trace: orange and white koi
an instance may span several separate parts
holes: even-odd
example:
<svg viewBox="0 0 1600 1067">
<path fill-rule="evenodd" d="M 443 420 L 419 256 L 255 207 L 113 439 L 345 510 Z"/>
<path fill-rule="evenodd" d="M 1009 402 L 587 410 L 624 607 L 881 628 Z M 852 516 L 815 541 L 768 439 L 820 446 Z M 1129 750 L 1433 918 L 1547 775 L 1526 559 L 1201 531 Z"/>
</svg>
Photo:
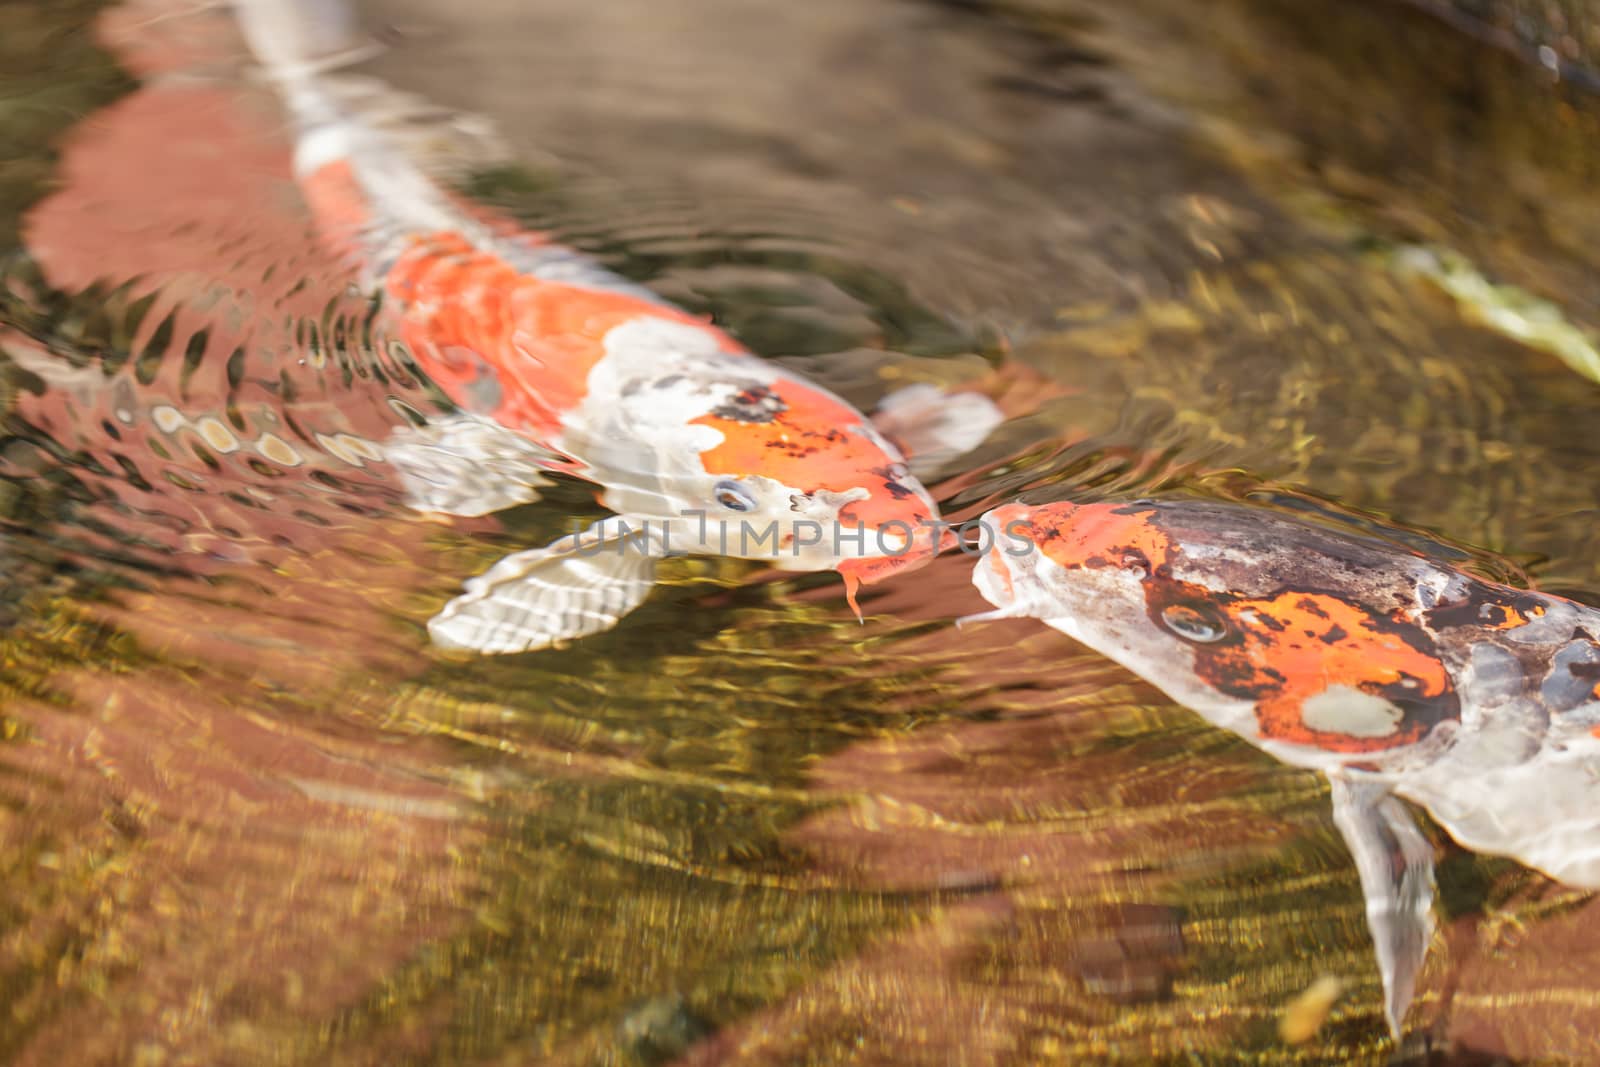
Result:
<svg viewBox="0 0 1600 1067">
<path fill-rule="evenodd" d="M 391 442 L 386 454 L 405 474 L 417 507 L 459 515 L 483 514 L 536 498 L 547 471 L 574 475 L 600 485 L 599 501 L 617 513 L 569 539 L 504 558 L 429 623 L 435 643 L 487 652 L 523 651 L 607 629 L 648 595 L 658 557 L 681 552 L 762 558 L 788 570 L 838 569 L 853 603 L 857 586 L 930 560 L 943 544 L 937 506 L 898 448 L 868 418 L 828 391 L 753 355 L 727 334 L 574 252 L 454 197 L 312 64 L 287 61 L 320 26 L 340 23 L 329 0 L 297 0 L 264 16 L 257 4 L 239 0 L 241 23 L 299 126 L 296 175 L 324 235 L 356 260 L 363 285 L 382 298 L 389 323 L 427 376 L 461 409 L 459 414 Z M 974 395 L 952 405 L 919 391 L 914 402 L 896 405 L 899 425 L 914 408 L 930 441 L 980 440 L 999 418 L 992 405 Z"/>
<path fill-rule="evenodd" d="M 1399 797 L 1420 805 L 1464 847 L 1512 857 L 1574 887 L 1600 889 L 1600 611 L 1570 600 L 1484 581 L 1393 545 L 1222 502 L 1139 502 L 1001 506 L 982 517 L 988 545 L 974 572 L 974 584 L 997 609 L 984 617 L 1034 616 L 1125 666 L 1177 701 L 1288 763 L 1322 771 L 1331 782 L 1335 820 L 1357 863 L 1385 989 L 1387 1018 L 1397 1038 L 1432 931 L 1433 848 Z"/>
</svg>

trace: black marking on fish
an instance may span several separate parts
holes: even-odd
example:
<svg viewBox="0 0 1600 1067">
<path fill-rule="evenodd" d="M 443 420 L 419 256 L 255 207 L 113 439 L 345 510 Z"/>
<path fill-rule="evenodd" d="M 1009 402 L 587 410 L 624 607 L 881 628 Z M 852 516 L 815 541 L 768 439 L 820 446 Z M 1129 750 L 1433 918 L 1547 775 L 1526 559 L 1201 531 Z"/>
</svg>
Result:
<svg viewBox="0 0 1600 1067">
<path fill-rule="evenodd" d="M 1460 601 L 1443 603 L 1426 611 L 1424 618 L 1427 625 L 1436 631 L 1459 627 L 1488 626 L 1497 629 L 1513 628 L 1543 613 L 1543 608 L 1536 596 L 1518 595 L 1511 591 L 1499 590 L 1482 583 L 1474 582 L 1468 595 Z"/>
<path fill-rule="evenodd" d="M 1553 711 L 1564 712 L 1595 700 L 1595 684 L 1600 681 L 1600 647 L 1585 640 L 1574 640 L 1557 651 L 1551 659 L 1551 667 L 1540 686 L 1540 695 Z"/>
<path fill-rule="evenodd" d="M 894 469 L 888 466 L 884 466 L 871 469 L 870 473 L 882 479 L 883 486 L 893 499 L 898 500 L 906 499 L 916 495 L 914 490 L 904 485 Z"/>
<path fill-rule="evenodd" d="M 712 414 L 718 418 L 745 423 L 770 423 L 789 408 L 786 402 L 767 385 L 754 384 L 746 387 L 723 404 L 712 410 Z"/>
<path fill-rule="evenodd" d="M 1329 616 L 1310 598 L 1303 598 L 1296 603 L 1299 608 L 1314 616 L 1325 619 Z"/>
</svg>

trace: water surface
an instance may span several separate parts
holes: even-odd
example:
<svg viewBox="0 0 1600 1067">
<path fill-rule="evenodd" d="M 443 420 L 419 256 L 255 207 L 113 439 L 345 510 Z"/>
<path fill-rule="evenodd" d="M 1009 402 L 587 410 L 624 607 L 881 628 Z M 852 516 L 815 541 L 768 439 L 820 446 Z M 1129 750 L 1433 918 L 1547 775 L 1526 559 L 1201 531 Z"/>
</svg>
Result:
<svg viewBox="0 0 1600 1067">
<path fill-rule="evenodd" d="M 1391 1055 L 1359 889 L 1318 778 L 1278 765 L 1058 634 L 1023 620 L 955 631 L 947 620 L 982 608 L 961 555 L 869 591 L 858 626 L 836 581 L 723 560 L 672 561 L 665 586 L 617 630 L 566 649 L 484 661 L 430 650 L 422 624 L 471 574 L 598 511 L 579 484 L 497 519 L 428 523 L 412 513 L 370 443 L 441 404 L 314 243 L 288 174 L 286 129 L 218 12 L 138 0 L 117 8 L 17 2 L 0 9 L 0 122 L 17 155 L 0 169 L 4 626 L 0 716 L 0 1051 L 16 1063 L 783 1063 L 1382 1062 Z M 898 382 L 926 380 L 986 390 L 1012 418 L 934 488 L 957 518 L 1006 499 L 1166 494 L 1237 498 L 1391 538 L 1480 574 L 1600 603 L 1600 387 L 1542 349 L 1505 338 L 1426 279 L 1395 269 L 1397 249 L 1451 248 L 1488 278 L 1549 300 L 1579 332 L 1600 330 L 1594 98 L 1402 4 L 1359 3 L 1309 17 L 1287 2 L 1133 4 L 694 0 L 580 6 L 383 1 L 366 12 L 394 43 L 368 70 L 435 104 L 488 117 L 505 144 L 460 147 L 470 193 L 576 246 L 866 406 Z M 1464 853 L 1440 835 L 1441 927 L 1409 1021 L 1406 1054 L 1439 1062 L 1589 1061 L 1600 992 L 1590 901 L 1512 863 Z M 1309 1044 L 1285 1045 L 1276 1026 L 1285 1003 L 1328 974 L 1349 985 Z"/>
</svg>

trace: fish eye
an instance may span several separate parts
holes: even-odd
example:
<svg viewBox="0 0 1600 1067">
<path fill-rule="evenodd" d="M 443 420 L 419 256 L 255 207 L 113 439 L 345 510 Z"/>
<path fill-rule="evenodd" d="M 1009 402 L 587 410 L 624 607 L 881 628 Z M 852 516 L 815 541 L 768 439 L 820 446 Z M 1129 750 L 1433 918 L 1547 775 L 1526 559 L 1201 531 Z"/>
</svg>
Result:
<svg viewBox="0 0 1600 1067">
<path fill-rule="evenodd" d="M 723 507 L 736 512 L 747 512 L 753 510 L 757 504 L 751 494 L 737 482 L 724 480 L 715 484 L 713 491 L 714 499 Z"/>
<path fill-rule="evenodd" d="M 1161 621 L 1173 634 L 1185 640 L 1197 643 L 1214 643 L 1228 635 L 1228 623 L 1212 605 L 1200 604 L 1176 604 L 1164 608 L 1161 613 Z"/>
</svg>

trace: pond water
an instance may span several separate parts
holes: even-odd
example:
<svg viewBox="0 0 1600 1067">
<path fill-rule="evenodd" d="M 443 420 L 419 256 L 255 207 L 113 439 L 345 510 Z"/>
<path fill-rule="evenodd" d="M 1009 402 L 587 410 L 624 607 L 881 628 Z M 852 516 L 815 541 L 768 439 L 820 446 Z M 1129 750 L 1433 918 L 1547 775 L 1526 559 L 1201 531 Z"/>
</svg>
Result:
<svg viewBox="0 0 1600 1067">
<path fill-rule="evenodd" d="M 471 574 L 600 512 L 580 482 L 495 518 L 425 521 L 370 444 L 442 399 L 372 327 L 372 311 L 315 241 L 289 173 L 290 132 L 221 10 L 169 0 L 14 0 L 0 8 L 0 350 L 6 421 L 0 447 L 0 873 L 0 1056 L 18 1064 L 990 1064 L 1118 1062 L 1593 1062 L 1600 1005 L 1600 930 L 1589 898 L 1506 860 L 1466 853 L 1438 830 L 1439 928 L 1400 1049 L 1389 1039 L 1357 875 L 1329 814 L 1327 787 L 1179 708 L 1134 675 L 1029 619 L 956 629 L 948 620 L 985 609 L 962 553 L 863 592 L 859 625 L 835 575 L 791 575 L 728 559 L 672 559 L 655 594 L 616 629 L 558 650 L 482 659 L 434 650 L 424 624 Z M 1478 575 L 1600 604 L 1600 384 L 1583 372 L 1600 335 L 1600 101 L 1577 75 L 1597 49 L 1577 3 L 1553 32 L 1573 75 L 1561 82 L 1489 33 L 1470 3 L 1448 24 L 1407 3 L 1351 3 L 1011 0 L 618 0 L 602 5 L 377 0 L 362 11 L 389 46 L 362 67 L 432 106 L 480 117 L 456 150 L 467 194 L 583 251 L 865 407 L 896 384 L 925 380 L 991 395 L 1009 419 L 930 487 L 957 520 L 1012 498 L 1097 500 L 1142 494 L 1234 500 L 1383 536 Z M 1301 992 L 1332 978 L 1344 989 L 1306 1040 L 1288 1044 L 1278 1022 Z"/>
</svg>

